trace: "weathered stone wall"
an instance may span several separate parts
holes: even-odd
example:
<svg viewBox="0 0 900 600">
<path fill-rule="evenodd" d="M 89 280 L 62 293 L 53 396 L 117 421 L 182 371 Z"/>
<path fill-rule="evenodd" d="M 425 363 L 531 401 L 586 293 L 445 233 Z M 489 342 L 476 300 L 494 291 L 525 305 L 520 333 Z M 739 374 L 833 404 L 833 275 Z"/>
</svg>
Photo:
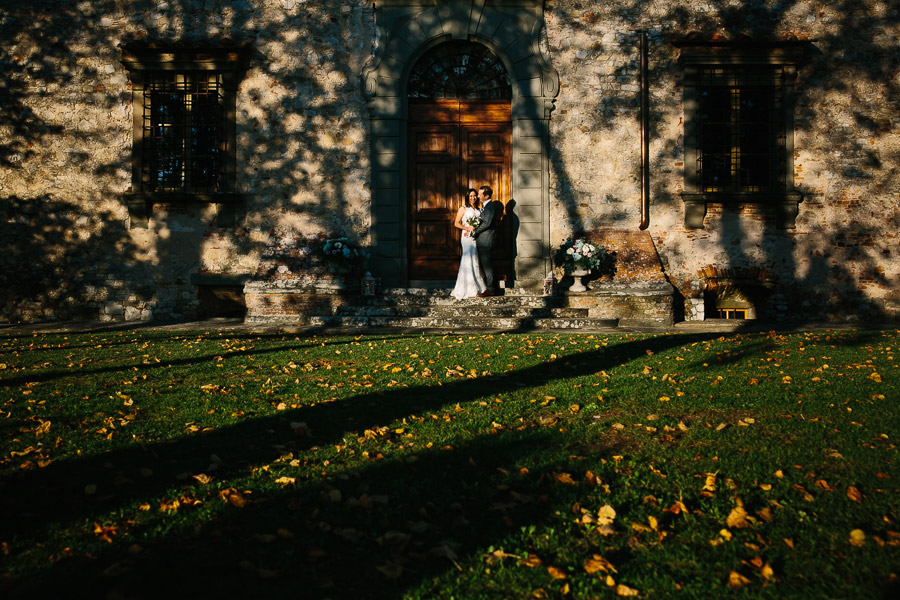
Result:
<svg viewBox="0 0 900 600">
<path fill-rule="evenodd" d="M 372 5 L 356 0 L 60 0 L 35 3 L 6 3 L 0 17 L 0 63 L 4 72 L 0 90 L 0 207 L 0 320 L 43 318 L 162 319 L 191 317 L 197 310 L 197 289 L 190 277 L 197 273 L 253 274 L 273 229 L 291 229 L 305 235 L 337 231 L 365 241 L 369 223 L 367 136 L 365 113 L 358 77 L 375 44 Z M 220 218 L 224 206 L 200 203 L 156 205 L 146 227 L 133 227 L 125 203 L 131 190 L 132 100 L 130 75 L 122 63 L 122 45 L 135 43 L 166 45 L 250 45 L 253 53 L 237 94 L 237 190 L 245 198 L 236 220 Z"/>
<path fill-rule="evenodd" d="M 358 78 L 377 45 L 373 6 L 359 0 L 49 0 L 5 6 L 0 16 L 0 290 L 0 320 L 63 318 L 144 319 L 186 318 L 197 312 L 196 273 L 253 274 L 274 231 L 293 231 L 302 237 L 338 231 L 366 242 L 371 210 L 368 117 Z M 685 318 L 703 318 L 704 267 L 764 269 L 774 278 L 767 318 L 861 318 L 894 316 L 900 308 L 898 245 L 898 108 L 900 12 L 896 4 L 874 0 L 834 3 L 808 1 L 668 0 L 601 2 L 547 0 L 545 48 L 562 81 L 551 123 L 550 237 L 554 246 L 573 231 L 635 230 L 640 220 L 639 31 L 648 31 L 650 43 L 651 181 L 650 232 L 668 278 L 680 291 Z M 703 229 L 686 229 L 681 197 L 684 173 L 682 71 L 672 39 L 693 34 L 700 39 L 809 40 L 816 53 L 796 78 L 794 181 L 803 198 L 794 229 L 780 229 L 766 207 L 709 205 Z M 247 45 L 254 49 L 237 93 L 237 190 L 246 201 L 227 227 L 223 206 L 203 203 L 156 205 L 146 227 L 133 227 L 125 202 L 131 190 L 132 114 L 130 76 L 121 61 L 123 44 Z"/>
<path fill-rule="evenodd" d="M 552 176 L 551 237 L 554 245 L 574 232 L 608 228 L 636 228 L 639 223 L 640 174 L 639 71 L 638 30 L 650 33 L 651 188 L 650 230 L 670 280 L 682 291 L 686 319 L 703 318 L 703 267 L 710 265 L 768 269 L 777 279 L 767 318 L 880 318 L 897 316 L 900 291 L 897 230 L 898 222 L 898 57 L 895 51 L 900 33 L 900 15 L 896 4 L 867 0 L 858 3 L 706 1 L 682 1 L 594 3 L 575 0 L 552 0 L 546 4 L 547 34 L 551 57 L 562 83 L 551 125 L 553 151 Z M 795 229 L 779 229 L 771 210 L 757 205 L 735 206 L 709 205 L 704 230 L 685 229 L 681 196 L 684 173 L 681 70 L 671 39 L 690 35 L 707 40 L 809 40 L 816 54 L 800 71 L 796 82 L 794 180 L 803 197 Z"/>
</svg>

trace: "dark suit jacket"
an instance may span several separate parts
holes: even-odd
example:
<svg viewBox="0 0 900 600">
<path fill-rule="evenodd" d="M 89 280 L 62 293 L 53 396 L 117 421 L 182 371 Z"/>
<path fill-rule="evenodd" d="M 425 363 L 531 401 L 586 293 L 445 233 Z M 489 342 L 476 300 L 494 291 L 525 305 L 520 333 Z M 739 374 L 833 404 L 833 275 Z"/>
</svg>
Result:
<svg viewBox="0 0 900 600">
<path fill-rule="evenodd" d="M 471 234 L 478 246 L 493 247 L 495 232 L 500 223 L 503 207 L 502 203 L 493 200 L 485 204 L 484 209 L 481 213 L 482 222 Z"/>
</svg>

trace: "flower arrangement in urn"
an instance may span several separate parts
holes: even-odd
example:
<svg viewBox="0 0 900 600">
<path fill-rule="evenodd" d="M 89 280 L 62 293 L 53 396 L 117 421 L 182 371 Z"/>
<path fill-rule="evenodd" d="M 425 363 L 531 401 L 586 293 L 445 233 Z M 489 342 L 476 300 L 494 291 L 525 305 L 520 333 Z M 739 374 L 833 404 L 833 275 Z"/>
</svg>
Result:
<svg viewBox="0 0 900 600">
<path fill-rule="evenodd" d="M 318 247 L 318 251 L 332 272 L 349 273 L 362 270 L 368 255 L 359 245 L 345 237 L 325 239 Z"/>
<path fill-rule="evenodd" d="M 582 238 L 570 239 L 564 241 L 556 253 L 556 263 L 563 268 L 565 274 L 571 274 L 576 271 L 590 271 L 597 275 L 611 274 L 614 270 L 615 252 L 609 252 L 605 247 L 593 244 Z"/>
<path fill-rule="evenodd" d="M 564 275 L 570 275 L 575 279 L 569 288 L 570 292 L 584 292 L 588 290 L 581 278 L 591 273 L 596 277 L 611 275 L 615 272 L 615 259 L 616 253 L 608 251 L 605 247 L 591 243 L 583 238 L 569 238 L 563 242 L 556 252 L 555 257 L 556 268 L 554 274 L 560 281 Z"/>
</svg>

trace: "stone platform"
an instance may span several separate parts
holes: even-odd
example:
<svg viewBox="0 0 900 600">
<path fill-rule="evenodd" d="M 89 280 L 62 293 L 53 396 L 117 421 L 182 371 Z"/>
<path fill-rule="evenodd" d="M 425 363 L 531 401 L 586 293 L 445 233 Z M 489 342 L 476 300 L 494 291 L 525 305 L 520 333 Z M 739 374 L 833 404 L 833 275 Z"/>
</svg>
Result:
<svg viewBox="0 0 900 600">
<path fill-rule="evenodd" d="M 562 293 L 552 296 L 535 295 L 523 290 L 506 290 L 503 296 L 457 300 L 451 297 L 448 289 L 396 288 L 381 290 L 376 296 L 361 296 L 358 291 L 350 292 L 328 288 L 296 288 L 254 285 L 248 282 L 244 292 L 248 310 L 246 321 L 250 323 L 275 323 L 334 327 L 440 329 L 448 330 L 605 329 L 619 327 L 667 327 L 672 325 L 672 289 L 669 285 L 594 283 L 596 289 L 578 293 Z"/>
</svg>

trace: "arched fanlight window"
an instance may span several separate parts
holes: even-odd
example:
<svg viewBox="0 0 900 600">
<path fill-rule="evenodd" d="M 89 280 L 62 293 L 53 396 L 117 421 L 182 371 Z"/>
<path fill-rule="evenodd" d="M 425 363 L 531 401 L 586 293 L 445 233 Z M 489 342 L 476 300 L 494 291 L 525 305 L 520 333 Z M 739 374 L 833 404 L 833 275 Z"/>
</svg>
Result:
<svg viewBox="0 0 900 600">
<path fill-rule="evenodd" d="M 510 82 L 505 68 L 498 58 L 485 46 L 467 41 L 457 41 L 436 46 L 421 56 L 410 74 L 408 85 L 408 97 L 414 99 L 467 98 L 487 99 L 510 99 L 512 95 Z"/>
</svg>

